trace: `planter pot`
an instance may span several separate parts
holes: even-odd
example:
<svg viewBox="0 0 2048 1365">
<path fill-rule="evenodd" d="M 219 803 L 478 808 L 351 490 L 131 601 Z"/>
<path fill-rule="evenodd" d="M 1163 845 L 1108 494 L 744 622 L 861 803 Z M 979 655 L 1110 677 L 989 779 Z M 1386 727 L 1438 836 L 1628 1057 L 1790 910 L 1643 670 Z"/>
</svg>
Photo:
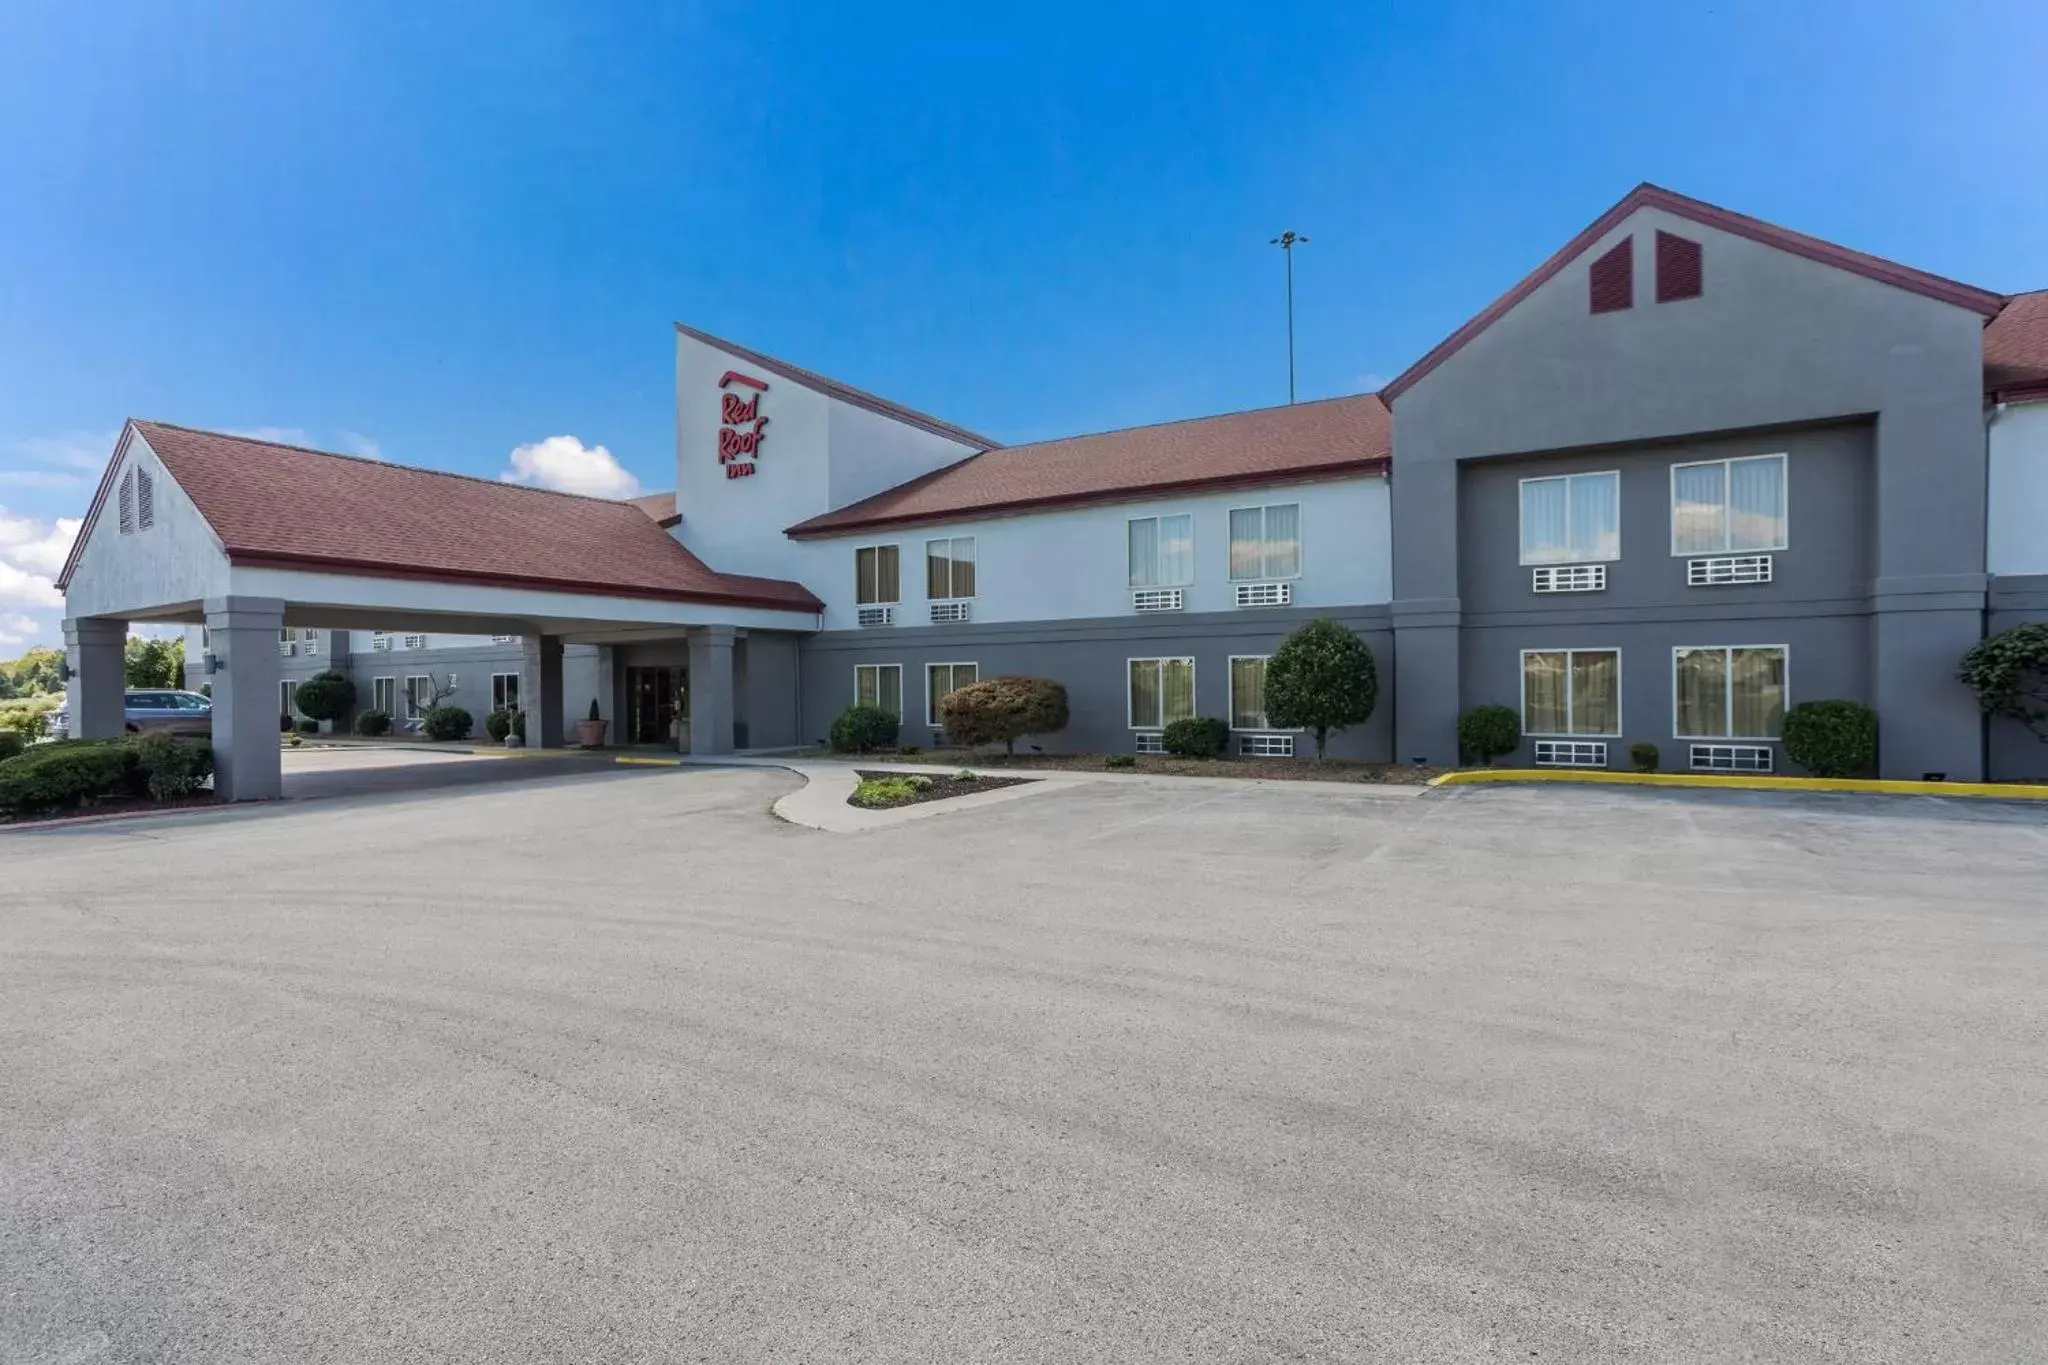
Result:
<svg viewBox="0 0 2048 1365">
<path fill-rule="evenodd" d="M 605 745 L 608 722 L 601 719 L 596 721 L 582 720 L 575 723 L 575 731 L 578 744 L 586 748 L 600 748 Z"/>
<path fill-rule="evenodd" d="M 515 732 L 508 732 L 503 742 L 503 746 L 508 749 L 523 748 L 524 742 L 520 735 Z"/>
</svg>

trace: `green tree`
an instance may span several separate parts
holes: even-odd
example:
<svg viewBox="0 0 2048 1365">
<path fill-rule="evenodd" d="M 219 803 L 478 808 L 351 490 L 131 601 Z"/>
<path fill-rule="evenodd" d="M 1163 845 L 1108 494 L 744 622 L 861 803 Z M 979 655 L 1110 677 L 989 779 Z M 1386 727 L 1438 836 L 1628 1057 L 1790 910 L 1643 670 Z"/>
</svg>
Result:
<svg viewBox="0 0 2048 1365">
<path fill-rule="evenodd" d="M 1305 729 L 1314 734 L 1317 760 L 1325 758 L 1328 733 L 1363 723 L 1371 717 L 1377 702 L 1376 660 L 1361 636 L 1328 618 L 1319 618 L 1303 624 L 1285 638 L 1265 666 L 1264 699 L 1268 723 L 1280 729 Z"/>
<path fill-rule="evenodd" d="M 2048 621 L 2016 626 L 1982 640 L 1963 655 L 1958 678 L 1976 693 L 1982 709 L 1988 714 L 2009 718 L 2023 725 L 2044 743 L 2048 743 Z"/>
<path fill-rule="evenodd" d="M 130 636 L 124 645 L 124 672 L 126 685 L 130 688 L 164 689 L 182 687 L 182 641 L 177 641 L 175 651 L 171 641 Z"/>
<path fill-rule="evenodd" d="M 958 689 L 940 699 L 940 713 L 947 736 L 953 742 L 971 747 L 999 741 L 1006 744 L 1006 753 L 1013 755 L 1015 740 L 1034 734 L 1050 734 L 1065 729 L 1070 717 L 1068 696 L 1062 684 L 1044 678 L 1004 676 L 983 680 Z"/>
<path fill-rule="evenodd" d="M 340 722 L 350 714 L 356 703 L 356 689 L 347 675 L 337 670 L 329 669 L 316 674 L 298 685 L 295 691 L 295 704 L 300 713 L 316 721 Z"/>
<path fill-rule="evenodd" d="M 62 671 L 65 659 L 62 651 L 51 647 L 37 647 L 29 650 L 7 667 L 17 693 L 22 696 L 34 696 L 60 692 L 64 689 Z"/>
</svg>

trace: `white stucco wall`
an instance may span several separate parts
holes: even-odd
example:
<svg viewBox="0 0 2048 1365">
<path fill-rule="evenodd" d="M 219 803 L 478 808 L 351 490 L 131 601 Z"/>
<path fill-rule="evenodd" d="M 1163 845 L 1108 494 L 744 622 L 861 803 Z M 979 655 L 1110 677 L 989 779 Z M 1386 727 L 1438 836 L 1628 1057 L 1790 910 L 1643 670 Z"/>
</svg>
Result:
<svg viewBox="0 0 2048 1365">
<path fill-rule="evenodd" d="M 184 491 L 174 481 L 138 432 L 127 443 L 106 503 L 90 531 L 67 589 L 66 614 L 71 617 L 103 616 L 145 620 L 153 609 L 186 605 L 227 591 L 228 564 L 216 536 Z M 125 535 L 120 533 L 118 495 L 120 483 L 137 465 L 147 468 L 154 481 L 154 525 Z"/>
<path fill-rule="evenodd" d="M 977 595 L 971 607 L 973 622 L 1034 621 L 1132 615 L 1126 525 L 1132 518 L 1191 513 L 1194 521 L 1194 582 L 1186 588 L 1186 612 L 1236 610 L 1228 567 L 1228 512 L 1234 507 L 1294 503 L 1301 507 L 1302 573 L 1294 582 L 1294 606 L 1333 607 L 1385 603 L 1392 598 L 1388 485 L 1382 477 L 1361 478 L 1124 503 L 792 543 L 803 559 L 794 574 L 827 602 L 825 629 L 856 628 L 855 549 L 865 545 L 894 544 L 900 548 L 899 627 L 930 623 L 924 564 L 927 540 L 970 535 L 976 539 Z"/>
<path fill-rule="evenodd" d="M 1994 412 L 1989 425 L 1987 568 L 1994 575 L 2048 575 L 2048 398 L 2032 402 L 2005 405 Z"/>
</svg>

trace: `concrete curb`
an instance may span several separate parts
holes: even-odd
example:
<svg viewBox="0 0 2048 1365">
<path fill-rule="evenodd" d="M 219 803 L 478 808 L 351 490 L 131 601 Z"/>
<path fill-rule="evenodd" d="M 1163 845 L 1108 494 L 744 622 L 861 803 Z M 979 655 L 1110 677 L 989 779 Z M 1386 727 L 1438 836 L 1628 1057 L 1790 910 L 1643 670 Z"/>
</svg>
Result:
<svg viewBox="0 0 2048 1365">
<path fill-rule="evenodd" d="M 2048 785 L 1786 777 L 1761 775 L 1617 772 L 1559 769 L 1483 769 L 1448 773 L 1431 780 L 1430 787 L 1494 783 L 1565 783 L 1779 791 L 1982 798 L 2016 800 L 2048 800 Z"/>
</svg>

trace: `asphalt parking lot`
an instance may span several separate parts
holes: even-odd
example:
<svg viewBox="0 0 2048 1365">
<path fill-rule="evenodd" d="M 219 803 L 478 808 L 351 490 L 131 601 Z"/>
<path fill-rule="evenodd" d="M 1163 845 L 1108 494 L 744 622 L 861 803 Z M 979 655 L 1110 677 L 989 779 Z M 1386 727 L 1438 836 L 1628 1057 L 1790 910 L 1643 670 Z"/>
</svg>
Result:
<svg viewBox="0 0 2048 1365">
<path fill-rule="evenodd" d="M 387 792 L 238 813 L 0 838 L 0 1361 L 2015 1361 L 2039 1358 L 2048 1305 L 2048 810 L 1968 803 L 1471 788 L 1430 794 L 1253 784 L 1105 784 L 845 837 L 780 825 L 765 811 L 796 779 L 763 771 L 611 770 L 544 776 L 450 792 Z"/>
</svg>

